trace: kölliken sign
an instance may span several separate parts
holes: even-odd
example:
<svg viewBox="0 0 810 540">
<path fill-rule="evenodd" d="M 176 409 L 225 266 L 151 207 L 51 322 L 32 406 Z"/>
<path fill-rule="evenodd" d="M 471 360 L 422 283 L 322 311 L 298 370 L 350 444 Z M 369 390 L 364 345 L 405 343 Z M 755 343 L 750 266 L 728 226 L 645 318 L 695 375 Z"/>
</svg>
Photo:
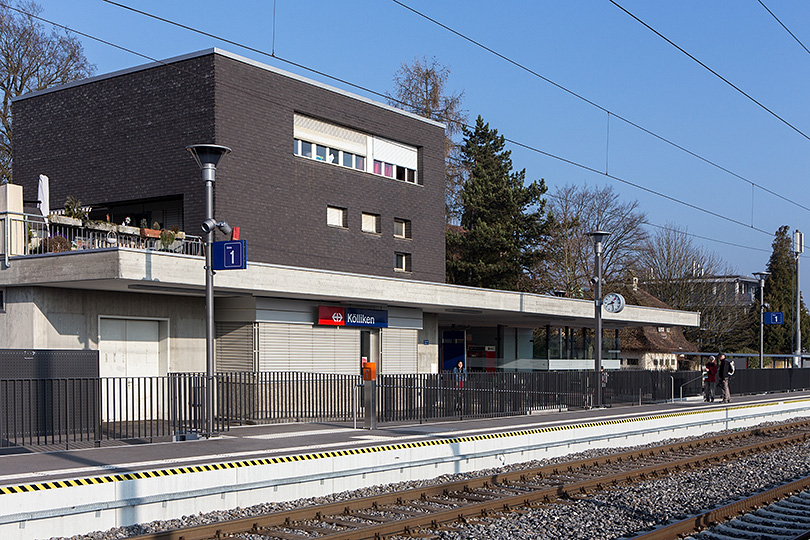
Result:
<svg viewBox="0 0 810 540">
<path fill-rule="evenodd" d="M 318 306 L 318 324 L 334 326 L 375 327 L 388 328 L 388 312 L 384 310 L 377 310 L 345 307 Z"/>
</svg>

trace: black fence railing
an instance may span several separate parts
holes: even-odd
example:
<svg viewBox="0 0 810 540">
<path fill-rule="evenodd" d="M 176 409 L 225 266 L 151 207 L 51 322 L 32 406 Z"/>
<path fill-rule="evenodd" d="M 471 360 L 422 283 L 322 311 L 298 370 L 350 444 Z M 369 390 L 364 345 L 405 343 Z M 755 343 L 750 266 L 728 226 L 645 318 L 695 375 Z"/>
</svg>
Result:
<svg viewBox="0 0 810 540">
<path fill-rule="evenodd" d="M 198 373 L 183 373 L 160 377 L 27 379 L 0 380 L 0 447 L 76 446 L 82 444 L 102 445 L 105 441 L 153 442 L 205 432 L 205 375 Z M 560 371 L 556 372 L 522 372 L 470 373 L 461 380 L 449 373 L 433 374 L 381 375 L 377 382 L 378 422 L 430 421 L 446 418 L 478 418 L 527 414 L 544 410 L 576 409 L 594 406 L 594 382 L 603 380 L 591 371 Z M 287 372 L 237 372 L 215 374 L 213 429 L 220 433 L 235 425 L 292 422 L 351 422 L 363 418 L 363 386 L 359 376 Z M 610 371 L 602 389 L 603 405 L 616 406 L 659 402 L 702 394 L 702 374 L 694 371 Z M 737 370 L 730 383 L 732 395 L 810 390 L 810 369 Z"/>
</svg>

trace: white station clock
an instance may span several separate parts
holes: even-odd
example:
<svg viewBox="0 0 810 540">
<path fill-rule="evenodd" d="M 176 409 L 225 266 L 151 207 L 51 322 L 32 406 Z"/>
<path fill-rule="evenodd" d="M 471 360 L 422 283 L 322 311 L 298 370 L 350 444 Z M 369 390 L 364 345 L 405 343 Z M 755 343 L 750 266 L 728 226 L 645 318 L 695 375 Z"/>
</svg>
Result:
<svg viewBox="0 0 810 540">
<path fill-rule="evenodd" d="M 606 311 L 612 313 L 619 313 L 624 309 L 625 305 L 625 300 L 621 294 L 615 293 L 608 293 L 603 300 L 603 306 Z"/>
</svg>

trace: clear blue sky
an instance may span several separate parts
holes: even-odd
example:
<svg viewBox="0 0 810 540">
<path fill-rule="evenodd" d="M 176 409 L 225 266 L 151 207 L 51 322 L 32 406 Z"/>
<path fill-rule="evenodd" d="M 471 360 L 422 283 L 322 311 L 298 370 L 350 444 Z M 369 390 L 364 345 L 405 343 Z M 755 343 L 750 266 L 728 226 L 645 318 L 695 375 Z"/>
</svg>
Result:
<svg viewBox="0 0 810 540">
<path fill-rule="evenodd" d="M 651 223 L 684 225 L 692 233 L 748 247 L 735 247 L 712 241 L 700 241 L 744 274 L 765 269 L 774 232 L 782 225 L 805 232 L 810 245 L 810 212 L 750 185 L 761 185 L 810 208 L 810 140 L 769 114 L 606 0 L 544 1 L 408 0 L 404 3 L 601 106 L 749 180 L 740 180 L 614 118 L 609 115 L 388 0 L 293 0 L 191 1 L 119 0 L 126 5 L 231 40 L 379 92 L 392 91 L 392 76 L 401 64 L 420 56 L 434 56 L 452 70 L 447 89 L 464 93 L 463 105 L 473 119 L 479 114 L 508 138 L 602 172 L 607 168 L 612 175 L 744 223 L 740 226 L 645 192 L 602 175 L 519 147 L 511 147 L 514 166 L 526 169 L 528 179 L 544 178 L 550 189 L 569 183 L 610 184 L 625 200 L 638 200 Z M 676 2 L 616 1 L 624 7 L 810 137 L 810 110 L 806 104 L 810 80 L 810 56 L 756 0 L 680 0 Z M 43 17 L 157 60 L 216 46 L 336 86 L 343 85 L 277 60 L 95 0 L 40 0 Z M 762 0 L 768 8 L 810 49 L 810 3 L 797 0 Z M 101 74 L 146 63 L 146 59 L 81 36 L 87 56 Z M 810 256 L 802 258 L 802 287 L 806 299 L 810 290 Z"/>
</svg>

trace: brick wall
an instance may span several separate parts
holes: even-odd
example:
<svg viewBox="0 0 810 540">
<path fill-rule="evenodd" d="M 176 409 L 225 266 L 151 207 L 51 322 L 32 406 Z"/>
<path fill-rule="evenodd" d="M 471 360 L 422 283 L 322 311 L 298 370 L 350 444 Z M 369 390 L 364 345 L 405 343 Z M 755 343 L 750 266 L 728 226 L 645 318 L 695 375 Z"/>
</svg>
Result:
<svg viewBox="0 0 810 540">
<path fill-rule="evenodd" d="M 215 190 L 215 216 L 239 227 L 248 243 L 248 260 L 288 265 L 444 282 L 444 223 L 443 130 L 421 120 L 223 55 L 206 54 L 171 64 L 143 69 L 29 97 L 14 103 L 14 182 L 24 185 L 24 199 L 36 199 L 37 179 L 42 172 L 51 178 L 51 207 L 60 207 L 67 195 L 78 197 L 83 203 L 96 204 L 182 195 L 186 231 L 196 235 L 204 213 L 204 187 L 199 169 L 184 148 L 188 144 L 216 142 L 234 150 L 218 166 Z M 293 116 L 295 112 L 418 147 L 420 186 L 293 156 Z M 348 229 L 337 229 L 326 226 L 326 205 L 348 208 Z M 361 232 L 361 212 L 381 214 L 382 234 L 371 235 Z M 412 273 L 402 274 L 393 271 L 396 250 L 412 254 Z M 394 217 L 412 221 L 412 240 L 393 238 Z"/>
</svg>

